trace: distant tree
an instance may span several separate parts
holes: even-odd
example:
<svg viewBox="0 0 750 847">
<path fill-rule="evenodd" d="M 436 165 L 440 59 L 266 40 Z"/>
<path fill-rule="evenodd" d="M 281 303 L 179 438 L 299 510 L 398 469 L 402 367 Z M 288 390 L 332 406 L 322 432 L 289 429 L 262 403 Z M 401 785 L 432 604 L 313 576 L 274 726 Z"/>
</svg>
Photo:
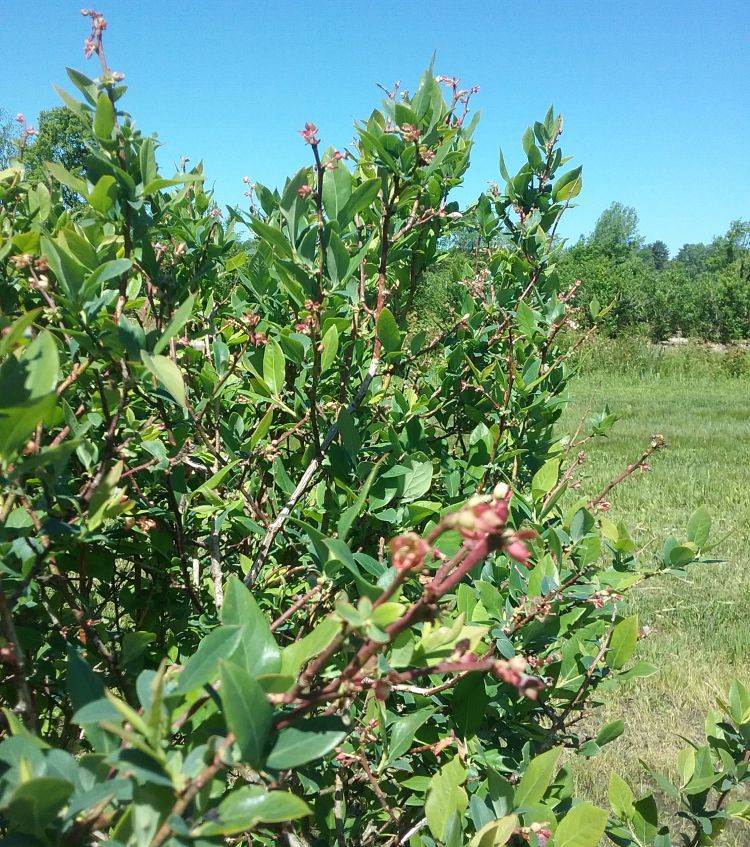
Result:
<svg viewBox="0 0 750 847">
<path fill-rule="evenodd" d="M 701 243 L 686 243 L 680 249 L 675 257 L 675 262 L 684 266 L 685 269 L 692 277 L 705 272 L 708 266 L 708 262 L 712 254 L 712 250 L 711 246 Z"/>
<path fill-rule="evenodd" d="M 10 114 L 4 109 L 0 108 L 0 170 L 7 167 L 15 151 L 14 139 L 18 134 L 18 126 L 15 122 Z"/>
<path fill-rule="evenodd" d="M 618 202 L 613 202 L 600 216 L 588 241 L 590 246 L 597 252 L 612 258 L 622 258 L 635 252 L 642 245 L 642 238 L 638 231 L 638 216 L 635 209 Z"/>
<path fill-rule="evenodd" d="M 721 270 L 737 263 L 741 269 L 748 264 L 748 256 L 750 252 L 750 221 L 745 221 L 738 219 L 731 223 L 726 234 L 715 238 L 711 245 L 712 254 L 710 263 L 714 269 Z"/>
<path fill-rule="evenodd" d="M 663 270 L 669 264 L 669 250 L 667 245 L 662 240 L 658 240 L 646 246 L 649 252 L 650 252 L 654 267 L 658 270 Z"/>
<path fill-rule="evenodd" d="M 81 174 L 88 151 L 87 143 L 91 138 L 91 130 L 76 114 L 66 107 L 56 107 L 50 110 L 42 111 L 39 116 L 36 140 L 27 149 L 24 159 L 27 170 L 28 178 L 32 181 L 46 180 L 48 176 L 44 166 L 46 162 L 55 162 L 60 164 L 77 177 Z M 65 188 L 63 195 L 67 206 L 76 205 L 76 199 L 74 193 Z"/>
</svg>

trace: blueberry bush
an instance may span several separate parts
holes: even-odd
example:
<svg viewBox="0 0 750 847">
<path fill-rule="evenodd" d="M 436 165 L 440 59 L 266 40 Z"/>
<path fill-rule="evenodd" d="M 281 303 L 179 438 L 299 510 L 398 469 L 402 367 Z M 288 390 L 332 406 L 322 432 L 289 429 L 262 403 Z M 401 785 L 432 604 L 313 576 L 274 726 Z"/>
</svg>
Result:
<svg viewBox="0 0 750 847">
<path fill-rule="evenodd" d="M 573 291 L 559 283 L 557 223 L 581 188 L 581 168 L 566 169 L 559 143 L 563 120 L 551 110 L 523 134 L 524 163 L 514 175 L 499 161 L 503 183 L 463 211 L 449 198 L 470 165 L 473 89 L 427 69 L 413 93 L 396 89 L 356 129 L 356 143 L 344 150 L 326 147 L 312 122 L 300 132 L 306 162 L 279 191 L 252 184 L 249 210 L 217 208 L 199 166 L 164 177 L 157 166 L 155 139 L 142 135 L 122 107 L 123 75 L 112 71 L 104 54 L 104 16 L 85 9 L 92 26 L 85 54 L 101 63 L 98 80 L 69 69 L 76 93 L 59 96 L 91 133 L 82 173 L 48 162 L 44 177 L 33 179 L 24 166 L 25 131 L 16 157 L 0 175 L 0 693 L 5 704 L 0 759 L 0 832 L 7 845 L 346 845 L 594 847 L 605 834 L 622 845 L 709 844 L 731 818 L 747 819 L 750 696 L 739 681 L 707 723 L 707 742 L 680 755 L 678 787 L 655 775 L 682 817 L 672 817 L 612 775 L 610 812 L 575 796 L 570 761 L 595 756 L 624 730 L 621 721 L 599 726 L 595 709 L 619 683 L 656 672 L 634 656 L 642 631 L 620 601 L 630 588 L 650 577 L 710 561 L 710 517 L 698 509 L 681 538 L 668 538 L 659 561 L 641 562 L 626 528 L 608 516 L 607 495 L 665 446 L 660 435 L 602 492 L 587 498 L 570 486 L 583 449 L 615 424 L 605 410 L 562 439 L 555 425 L 565 402 L 572 350 L 557 346 Z M 423 330 L 414 311 L 419 280 L 456 228 L 473 231 L 478 249 L 463 281 L 461 306 Z"/>
</svg>

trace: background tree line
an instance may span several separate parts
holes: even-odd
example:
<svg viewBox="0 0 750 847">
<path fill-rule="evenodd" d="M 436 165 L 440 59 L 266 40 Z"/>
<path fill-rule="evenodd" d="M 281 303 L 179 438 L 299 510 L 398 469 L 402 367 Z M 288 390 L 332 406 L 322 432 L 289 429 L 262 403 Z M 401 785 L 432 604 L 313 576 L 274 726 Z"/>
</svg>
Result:
<svg viewBox="0 0 750 847">
<path fill-rule="evenodd" d="M 639 332 L 654 341 L 663 341 L 673 336 L 727 343 L 750 339 L 750 220 L 733 221 L 725 234 L 717 236 L 709 243 L 685 243 L 673 258 L 661 239 L 648 244 L 639 232 L 637 211 L 616 201 L 599 217 L 591 234 L 564 249 L 559 258 L 558 270 L 567 288 L 580 280 L 576 296 L 581 328 L 591 326 L 595 315 L 606 309 L 597 322 L 604 333 L 611 336 Z M 472 275 L 476 245 L 472 239 L 454 236 L 450 252 L 424 274 L 420 284 L 421 312 L 424 321 L 439 323 L 447 303 L 460 303 L 464 281 Z"/>
<path fill-rule="evenodd" d="M 558 269 L 567 287 L 581 280 L 577 293 L 581 324 L 584 328 L 593 322 L 592 310 L 609 309 L 599 322 L 602 331 L 611 336 L 637 332 L 657 342 L 676 336 L 726 343 L 750 339 L 750 220 L 734 220 L 725 234 L 716 236 L 710 243 L 685 243 L 673 258 L 663 240 L 647 243 L 640 233 L 637 210 L 615 201 L 600 215 L 591 233 L 563 250 Z M 476 246 L 472 235 L 463 237 L 460 231 L 452 235 L 448 252 L 421 275 L 417 299 L 419 322 L 425 326 L 442 323 L 446 308 L 457 307 L 464 297 L 466 280 L 473 275 Z M 48 179 L 42 163 L 53 160 L 75 174 L 82 172 L 91 133 L 79 117 L 65 107 L 57 107 L 40 113 L 37 132 L 26 152 L 25 161 L 30 181 Z M 0 169 L 8 166 L 20 129 L 7 110 L 0 109 Z M 66 188 L 66 203 L 72 206 L 77 202 L 74 194 Z"/>
</svg>

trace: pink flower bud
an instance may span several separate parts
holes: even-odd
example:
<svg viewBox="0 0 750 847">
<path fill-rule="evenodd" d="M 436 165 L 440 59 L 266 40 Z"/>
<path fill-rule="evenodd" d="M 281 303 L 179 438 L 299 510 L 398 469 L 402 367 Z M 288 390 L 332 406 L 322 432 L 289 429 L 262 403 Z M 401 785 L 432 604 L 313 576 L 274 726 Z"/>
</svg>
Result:
<svg viewBox="0 0 750 847">
<path fill-rule="evenodd" d="M 15 117 L 15 121 L 21 124 L 25 122 L 25 118 L 23 114 L 22 113 L 18 113 Z"/>
<path fill-rule="evenodd" d="M 409 532 L 391 539 L 389 544 L 392 554 L 394 568 L 401 570 L 411 570 L 421 567 L 429 550 L 429 546 L 427 542 L 414 532 Z"/>
<path fill-rule="evenodd" d="M 308 197 L 312 192 L 311 186 L 307 185 L 302 185 L 297 191 L 298 196 L 304 199 Z"/>
<path fill-rule="evenodd" d="M 315 145 L 319 144 L 319 138 L 317 137 L 318 129 L 314 123 L 310 122 L 306 122 L 304 129 L 300 133 L 306 143 L 314 146 Z"/>
</svg>

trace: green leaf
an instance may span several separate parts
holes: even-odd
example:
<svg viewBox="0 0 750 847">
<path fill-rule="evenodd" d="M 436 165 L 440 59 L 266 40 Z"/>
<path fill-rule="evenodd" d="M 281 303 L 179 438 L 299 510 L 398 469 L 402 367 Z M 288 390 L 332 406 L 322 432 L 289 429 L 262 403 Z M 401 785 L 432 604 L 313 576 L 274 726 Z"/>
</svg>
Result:
<svg viewBox="0 0 750 847">
<path fill-rule="evenodd" d="M 310 633 L 286 646 L 281 652 L 281 673 L 296 676 L 304 665 L 311 659 L 323 652 L 341 631 L 341 623 L 334 615 L 327 617 L 316 626 Z"/>
<path fill-rule="evenodd" d="M 429 718 L 435 714 L 435 708 L 426 708 L 406 715 L 397 719 L 391 724 L 388 743 L 388 756 L 387 761 L 391 762 L 406 753 L 411 746 L 415 735 L 418 730 Z"/>
<path fill-rule="evenodd" d="M 122 489 L 118 492 L 116 486 L 122 474 L 124 466 L 121 459 L 111 467 L 98 484 L 90 500 L 86 525 L 89 531 L 93 531 L 98 528 L 105 519 L 113 516 L 112 511 L 120 498 Z M 114 496 L 115 501 L 111 502 Z"/>
<path fill-rule="evenodd" d="M 646 678 L 657 673 L 658 673 L 658 668 L 652 664 L 644 661 L 639 661 L 626 671 L 618 675 L 618 680 L 623 682 L 639 678 Z"/>
<path fill-rule="evenodd" d="M 106 214 L 110 209 L 114 203 L 117 197 L 116 179 L 108 173 L 100 177 L 87 199 L 90 206 L 96 211 L 102 214 Z"/>
<path fill-rule="evenodd" d="M 73 785 L 66 780 L 44 776 L 28 779 L 16 787 L 9 799 L 4 804 L 3 815 L 22 832 L 31 833 L 41 836 L 46 828 L 52 824 L 74 790 Z"/>
<path fill-rule="evenodd" d="M 689 541 L 695 544 L 698 548 L 702 548 L 707 544 L 709 537 L 712 523 L 710 514 L 704 508 L 700 508 L 692 514 L 687 526 L 687 537 Z"/>
<path fill-rule="evenodd" d="M 614 628 L 611 636 L 607 658 L 608 664 L 614 669 L 620 670 L 627 663 L 634 653 L 638 637 L 638 616 L 634 615 L 621 620 Z"/>
<path fill-rule="evenodd" d="M 279 228 L 266 223 L 256 218 L 253 218 L 250 225 L 254 232 L 258 235 L 260 239 L 270 244 L 283 258 L 291 258 L 292 254 L 291 246 L 286 238 Z"/>
<path fill-rule="evenodd" d="M 615 815 L 622 820 L 626 821 L 630 819 L 633 813 L 634 794 L 626 782 L 616 773 L 612 772 L 610 776 L 608 788 L 608 796 L 609 802 Z"/>
<path fill-rule="evenodd" d="M 259 785 L 244 785 L 224 799 L 217 807 L 215 817 L 199 826 L 191 833 L 191 837 L 208 837 L 243 833 L 262 823 L 284 823 L 311 814 L 311 809 L 304 800 L 287 791 L 268 791 Z"/>
<path fill-rule="evenodd" d="M 378 317 L 376 327 L 377 336 L 386 352 L 394 352 L 400 350 L 402 342 L 401 334 L 392 312 L 385 306 Z"/>
<path fill-rule="evenodd" d="M 651 842 L 656 834 L 658 827 L 658 812 L 654 796 L 649 794 L 635 802 L 633 806 L 633 814 L 631 819 L 631 823 L 634 833 L 641 843 L 647 843 Z"/>
<path fill-rule="evenodd" d="M 25 332 L 28 328 L 33 323 L 43 310 L 39 307 L 26 312 L 16 319 L 5 332 L 0 339 L 0 358 L 13 351 L 17 346 L 23 342 Z"/>
<path fill-rule="evenodd" d="M 679 774 L 681 782 L 681 788 L 689 783 L 695 771 L 695 762 L 696 764 L 695 750 L 691 747 L 687 747 L 679 751 L 677 758 L 677 773 Z"/>
<path fill-rule="evenodd" d="M 735 679 L 731 685 L 729 693 L 729 713 L 734 723 L 739 727 L 744 725 L 750 722 L 750 694 L 747 689 L 739 680 Z"/>
<path fill-rule="evenodd" d="M 556 847 L 598 847 L 607 823 L 608 815 L 604 810 L 587 803 L 582 803 L 573 807 L 558 825 L 552 844 Z"/>
<path fill-rule="evenodd" d="M 219 673 L 219 660 L 224 659 L 232 655 L 239 644 L 242 636 L 242 630 L 241 626 L 223 625 L 215 629 L 201 641 L 196 652 L 186 662 L 175 690 L 175 694 L 183 694 L 215 680 Z"/>
<path fill-rule="evenodd" d="M 338 538 L 345 542 L 353 523 L 364 507 L 371 488 L 382 463 L 387 459 L 387 454 L 384 454 L 373 466 L 357 496 L 355 502 L 342 513 L 337 525 L 337 532 Z M 344 418 L 346 410 L 342 410 L 340 421 Z"/>
<path fill-rule="evenodd" d="M 202 181 L 202 176 L 193 174 L 180 174 L 170 178 L 156 178 L 145 185 L 142 192 L 143 196 L 147 197 L 166 188 L 177 186 L 189 182 L 197 182 Z"/>
<path fill-rule="evenodd" d="M 56 396 L 52 394 L 45 397 L 18 407 L 0 408 L 0 456 L 6 460 L 10 460 L 20 448 L 24 445 L 39 423 L 43 421 L 54 409 L 56 405 Z"/>
<path fill-rule="evenodd" d="M 110 98 L 105 92 L 100 92 L 97 101 L 93 124 L 94 133 L 98 140 L 106 142 L 111 140 L 112 133 L 115 123 L 115 112 L 114 107 Z"/>
<path fill-rule="evenodd" d="M 341 212 L 344 208 L 352 193 L 352 176 L 345 164 L 338 160 L 333 168 L 324 171 L 322 197 L 324 210 L 329 220 L 337 220 Z"/>
<path fill-rule="evenodd" d="M 750 801 L 746 800 L 737 800 L 728 804 L 727 811 L 730 817 L 750 823 Z"/>
<path fill-rule="evenodd" d="M 73 175 L 63 166 L 56 162 L 45 162 L 45 168 L 56 181 L 69 188 L 75 193 L 85 197 L 87 190 L 87 186 L 85 181 Z"/>
<path fill-rule="evenodd" d="M 354 218 L 355 216 L 366 208 L 376 199 L 381 187 L 381 181 L 378 177 L 363 181 L 352 193 L 337 216 L 339 224 L 343 227 L 347 226 Z"/>
<path fill-rule="evenodd" d="M 157 355 L 152 357 L 145 351 L 141 351 L 141 359 L 146 368 L 151 372 L 179 405 L 186 408 L 186 398 L 185 387 L 182 374 L 178 366 L 168 357 Z"/>
<path fill-rule="evenodd" d="M 558 760 L 562 751 L 562 747 L 556 747 L 537 756 L 531 760 L 515 791 L 515 808 L 531 806 L 541 801 L 551 783 Z"/>
<path fill-rule="evenodd" d="M 484 718 L 486 708 L 489 702 L 489 698 L 486 692 L 484 675 L 479 673 L 470 674 L 459 682 L 454 689 L 451 712 L 461 738 L 470 740 L 478 731 Z"/>
<path fill-rule="evenodd" d="M 348 730 L 340 719 L 335 717 L 318 717 L 304 720 L 281 731 L 275 744 L 266 761 L 266 768 L 273 770 L 284 770 L 298 767 L 321 758 L 329 753 L 342 742 L 348 733 Z"/>
<path fill-rule="evenodd" d="M 542 500 L 554 487 L 557 482 L 560 460 L 556 458 L 547 461 L 534 475 L 532 482 L 532 496 L 535 501 Z"/>
<path fill-rule="evenodd" d="M 556 180 L 552 188 L 552 199 L 556 202 L 564 202 L 574 198 L 580 193 L 582 186 L 582 168 L 580 166 L 564 174 Z"/>
<path fill-rule="evenodd" d="M 227 582 L 222 609 L 222 620 L 225 625 L 235 625 L 241 628 L 241 639 L 232 660 L 243 667 L 252 676 L 279 672 L 281 665 L 281 653 L 272 633 L 267 618 L 258 605 L 251 591 L 235 576 L 231 576 Z"/>
<path fill-rule="evenodd" d="M 600 730 L 595 739 L 596 744 L 601 747 L 615 740 L 623 734 L 625 727 L 624 721 L 620 720 L 616 720 L 609 723 Z"/>
<path fill-rule="evenodd" d="M 466 771 L 457 756 L 440 769 L 430 780 L 424 811 L 428 826 L 434 837 L 439 841 L 443 840 L 447 822 L 455 814 L 463 815 L 468 805 L 468 797 L 463 785 L 466 778 Z"/>
<path fill-rule="evenodd" d="M 336 325 L 332 324 L 324 334 L 322 340 L 321 369 L 321 373 L 325 373 L 335 362 L 338 350 L 339 340 L 339 334 Z"/>
<path fill-rule="evenodd" d="M 269 432 L 273 416 L 274 409 L 271 405 L 258 423 L 250 438 L 249 444 L 251 448 L 255 447 Z"/>
<path fill-rule="evenodd" d="M 173 314 L 162 335 L 155 344 L 153 350 L 153 354 L 159 354 L 167 345 L 170 339 L 178 333 L 190 318 L 197 294 L 193 293 L 183 302 Z"/>
<path fill-rule="evenodd" d="M 220 674 L 221 684 L 220 695 L 228 728 L 234 733 L 243 760 L 256 768 L 262 763 L 272 722 L 273 710 L 261 686 L 247 671 L 231 662 L 220 661 Z"/>
<path fill-rule="evenodd" d="M 506 844 L 517 827 L 518 823 L 518 818 L 514 815 L 510 815 L 488 823 L 480 829 L 470 841 L 468 847 L 499 847 Z"/>
<path fill-rule="evenodd" d="M 538 330 L 538 320 L 537 315 L 524 301 L 520 301 L 517 306 L 516 311 L 516 318 L 519 328 L 528 339 L 532 341 Z"/>
<path fill-rule="evenodd" d="M 285 382 L 285 356 L 278 342 L 274 338 L 269 338 L 264 351 L 263 362 L 263 380 L 269 388 L 274 396 L 279 396 L 283 389 Z"/>
</svg>

